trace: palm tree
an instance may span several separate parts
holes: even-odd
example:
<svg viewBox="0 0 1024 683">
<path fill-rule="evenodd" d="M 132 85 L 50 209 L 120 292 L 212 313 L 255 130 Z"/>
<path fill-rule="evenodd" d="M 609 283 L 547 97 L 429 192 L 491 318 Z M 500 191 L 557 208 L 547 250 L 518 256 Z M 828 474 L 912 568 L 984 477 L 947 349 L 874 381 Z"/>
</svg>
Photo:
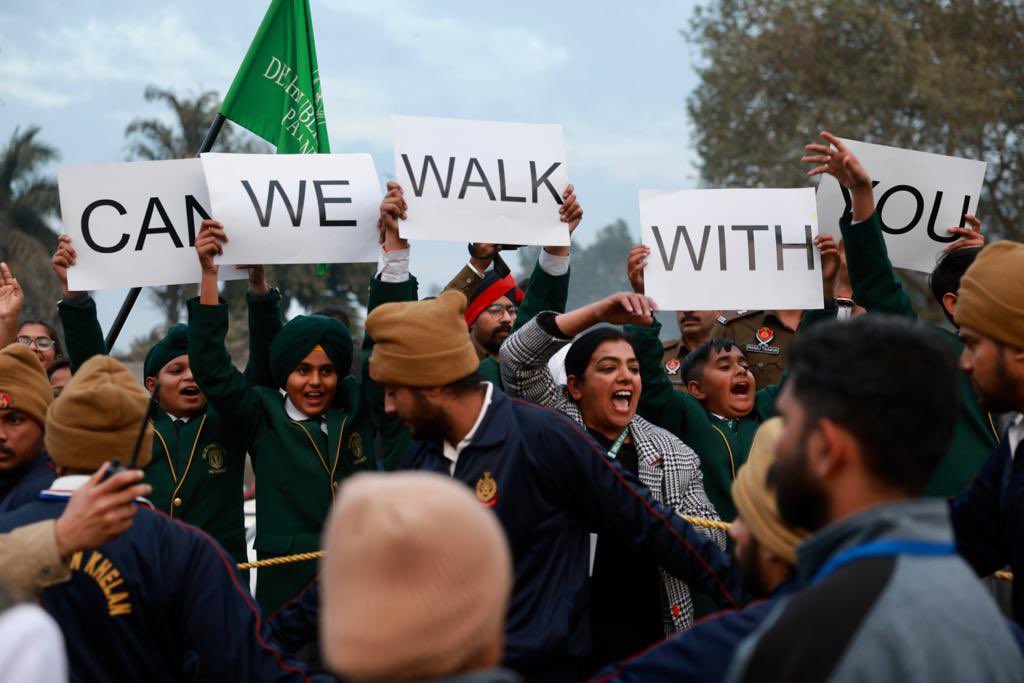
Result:
<svg viewBox="0 0 1024 683">
<path fill-rule="evenodd" d="M 138 118 L 129 123 L 125 131 L 128 142 L 129 158 L 139 160 L 157 160 L 190 158 L 196 155 L 220 107 L 220 97 L 216 91 L 204 91 L 193 98 L 180 97 L 171 91 L 150 85 L 143 94 L 147 102 L 163 102 L 172 110 L 176 124 L 170 125 L 157 118 Z M 170 285 L 149 288 L 148 294 L 163 313 L 168 327 L 180 321 L 190 291 L 196 288 L 190 285 Z M 242 139 L 237 130 L 229 123 L 224 124 L 212 151 L 244 153 L 257 153 L 270 151 L 266 145 L 254 139 Z"/>
<path fill-rule="evenodd" d="M 14 131 L 0 161 L 0 259 L 7 262 L 24 290 L 26 302 L 22 315 L 24 319 L 33 318 L 53 319 L 55 311 L 55 303 L 60 295 L 60 288 L 49 267 L 50 254 L 56 242 L 56 234 L 47 221 L 56 217 L 59 205 L 57 185 L 52 178 L 42 175 L 43 168 L 58 158 L 58 152 L 52 147 L 36 140 L 40 127 L 32 126 L 22 132 L 18 127 Z"/>
</svg>

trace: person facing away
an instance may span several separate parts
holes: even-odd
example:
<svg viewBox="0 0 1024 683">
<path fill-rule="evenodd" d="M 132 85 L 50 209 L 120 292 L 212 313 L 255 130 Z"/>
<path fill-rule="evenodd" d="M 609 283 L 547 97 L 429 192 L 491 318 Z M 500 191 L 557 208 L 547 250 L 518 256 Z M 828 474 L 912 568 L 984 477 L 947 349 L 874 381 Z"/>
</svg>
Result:
<svg viewBox="0 0 1024 683">
<path fill-rule="evenodd" d="M 352 683 L 373 683 L 387 681 L 444 681 L 450 683 L 515 683 L 517 675 L 499 667 L 503 649 L 505 616 L 512 584 L 512 562 L 507 540 L 498 520 L 466 487 L 444 476 L 428 472 L 360 473 L 343 483 L 324 534 L 325 555 L 321 571 L 321 647 L 324 660 L 335 674 Z"/>
</svg>

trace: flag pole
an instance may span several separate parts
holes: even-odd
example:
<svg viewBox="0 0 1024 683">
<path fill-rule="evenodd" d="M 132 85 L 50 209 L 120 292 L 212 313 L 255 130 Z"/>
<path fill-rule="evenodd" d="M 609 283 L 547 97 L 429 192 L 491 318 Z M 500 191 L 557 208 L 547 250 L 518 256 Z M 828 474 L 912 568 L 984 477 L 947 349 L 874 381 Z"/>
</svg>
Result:
<svg viewBox="0 0 1024 683">
<path fill-rule="evenodd" d="M 105 345 L 108 353 L 110 353 L 129 315 L 141 292 L 142 287 L 132 287 L 128 293 L 119 310 L 117 315 L 106 336 Z M 218 112 L 204 139 L 196 156 L 209 151 L 213 146 L 220 132 L 225 121 L 224 115 Z"/>
</svg>

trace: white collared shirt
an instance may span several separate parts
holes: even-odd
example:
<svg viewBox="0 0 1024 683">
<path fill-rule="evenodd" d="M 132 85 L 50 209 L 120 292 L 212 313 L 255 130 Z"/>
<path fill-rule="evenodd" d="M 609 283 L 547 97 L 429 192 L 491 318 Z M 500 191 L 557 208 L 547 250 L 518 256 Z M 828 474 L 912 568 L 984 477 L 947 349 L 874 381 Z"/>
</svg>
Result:
<svg viewBox="0 0 1024 683">
<path fill-rule="evenodd" d="M 171 421 L 176 421 L 180 420 L 184 423 L 188 423 L 192 418 L 192 416 L 177 416 L 168 412 L 166 414 L 173 420 Z"/>
<path fill-rule="evenodd" d="M 300 422 L 312 419 L 318 419 L 320 423 L 320 428 L 323 433 L 327 434 L 328 430 L 324 413 L 315 417 L 304 414 L 297 408 L 287 395 L 285 397 L 285 410 L 288 417 L 293 421 Z"/>
<path fill-rule="evenodd" d="M 1012 460 L 1018 446 L 1024 438 L 1024 414 L 1020 414 L 1016 418 L 1008 429 L 1007 436 L 1009 443 L 1010 452 Z"/>
<path fill-rule="evenodd" d="M 468 446 L 483 420 L 492 401 L 493 385 L 489 382 L 482 382 L 486 387 L 484 401 L 474 424 L 466 435 L 457 446 L 453 446 L 446 440 L 443 441 L 443 456 L 450 461 L 449 472 L 453 476 L 459 455 Z"/>
</svg>

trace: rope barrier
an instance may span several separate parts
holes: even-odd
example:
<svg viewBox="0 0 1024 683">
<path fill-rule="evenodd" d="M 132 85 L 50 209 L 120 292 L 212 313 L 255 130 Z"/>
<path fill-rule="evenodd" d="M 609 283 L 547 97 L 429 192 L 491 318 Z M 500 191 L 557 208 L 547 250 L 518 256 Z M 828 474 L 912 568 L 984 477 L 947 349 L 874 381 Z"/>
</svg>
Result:
<svg viewBox="0 0 1024 683">
<path fill-rule="evenodd" d="M 257 569 L 262 567 L 266 567 L 319 559 L 324 555 L 324 550 L 309 552 L 277 557 L 268 558 L 256 561 L 237 564 L 237 569 L 242 570 Z"/>
<path fill-rule="evenodd" d="M 252 562 L 240 563 L 236 566 L 240 570 L 247 570 L 319 559 L 325 554 L 323 550 L 270 558 Z M 692 525 L 712 528 L 727 531 L 730 527 L 729 523 L 717 520 L 713 520 L 685 515 L 679 515 L 682 519 Z M 992 574 L 993 578 L 1006 581 L 1014 581 L 1012 572 L 999 571 Z"/>
</svg>

